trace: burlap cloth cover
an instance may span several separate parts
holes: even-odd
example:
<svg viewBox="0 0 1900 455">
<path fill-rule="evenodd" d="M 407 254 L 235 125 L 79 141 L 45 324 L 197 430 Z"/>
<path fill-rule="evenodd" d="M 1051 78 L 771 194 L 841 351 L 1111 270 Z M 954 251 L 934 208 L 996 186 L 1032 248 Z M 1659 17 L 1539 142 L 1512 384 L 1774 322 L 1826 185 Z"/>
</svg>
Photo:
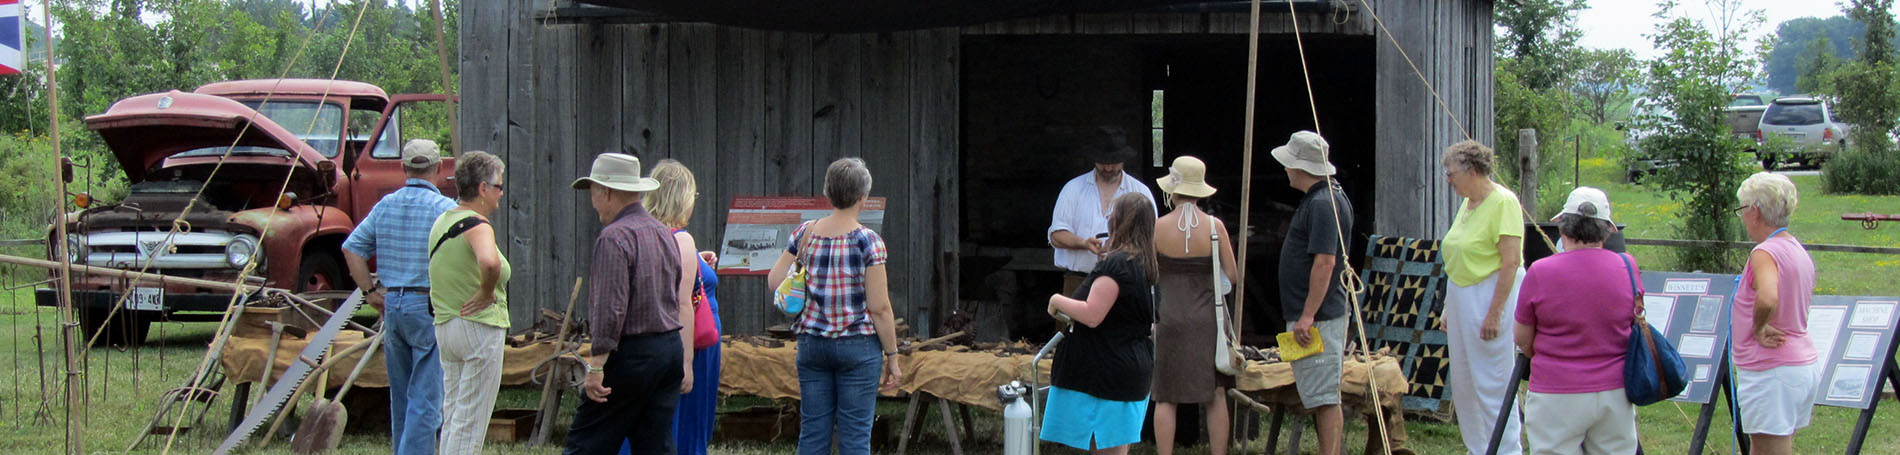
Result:
<svg viewBox="0 0 1900 455">
<path fill-rule="evenodd" d="M 921 391 L 959 403 L 1000 411 L 1001 404 L 996 397 L 996 387 L 1012 380 L 1027 380 L 1030 355 L 999 355 L 989 352 L 972 352 L 960 346 L 948 350 L 919 352 L 901 356 L 906 376 L 898 388 L 905 392 Z M 795 399 L 799 396 L 795 343 L 787 342 L 780 348 L 729 340 L 724 344 L 720 391 L 725 395 L 750 395 L 776 399 Z M 1363 399 L 1369 394 L 1368 385 L 1369 372 L 1377 371 L 1382 405 L 1397 410 L 1401 394 L 1409 388 L 1394 357 L 1377 357 L 1370 363 L 1349 358 L 1346 362 L 1341 385 L 1342 393 Z M 1241 391 L 1281 403 L 1281 393 L 1297 402 L 1297 392 L 1292 386 L 1294 377 L 1290 363 L 1261 364 L 1251 362 L 1246 372 L 1236 380 Z M 1039 369 L 1042 383 L 1046 385 L 1051 361 L 1046 358 Z"/>
<path fill-rule="evenodd" d="M 240 336 L 231 338 L 220 357 L 220 363 L 229 381 L 235 383 L 256 382 L 264 370 L 264 359 L 269 349 L 270 339 Z M 541 342 L 522 347 L 504 347 L 502 385 L 520 385 L 529 383 L 532 370 L 556 354 L 556 345 L 551 342 Z M 309 342 L 299 338 L 285 337 L 278 346 L 269 384 L 274 384 L 282 374 L 296 359 Z M 380 346 L 356 380 L 356 387 L 388 387 L 388 378 Z M 361 353 L 354 353 L 337 361 L 337 365 L 328 370 L 330 388 L 340 387 L 360 358 Z M 363 332 L 344 330 L 337 337 L 333 352 L 340 352 L 365 341 Z"/>
</svg>

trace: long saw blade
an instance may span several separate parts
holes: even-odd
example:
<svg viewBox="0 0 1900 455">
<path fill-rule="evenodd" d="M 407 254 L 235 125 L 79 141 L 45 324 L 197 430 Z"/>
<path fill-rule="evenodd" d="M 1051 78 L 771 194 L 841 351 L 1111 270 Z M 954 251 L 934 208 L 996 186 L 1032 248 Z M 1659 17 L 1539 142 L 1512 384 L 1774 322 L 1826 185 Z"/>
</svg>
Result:
<svg viewBox="0 0 1900 455">
<path fill-rule="evenodd" d="M 215 451 L 213 455 L 226 455 L 242 444 L 268 420 L 283 408 L 314 368 L 310 363 L 298 361 L 291 364 L 240 424 Z M 362 304 L 362 291 L 357 290 L 341 305 L 334 312 L 317 333 L 309 337 L 309 343 L 299 355 L 322 363 L 322 357 L 344 325 Z M 366 356 L 374 353 L 364 352 Z"/>
</svg>

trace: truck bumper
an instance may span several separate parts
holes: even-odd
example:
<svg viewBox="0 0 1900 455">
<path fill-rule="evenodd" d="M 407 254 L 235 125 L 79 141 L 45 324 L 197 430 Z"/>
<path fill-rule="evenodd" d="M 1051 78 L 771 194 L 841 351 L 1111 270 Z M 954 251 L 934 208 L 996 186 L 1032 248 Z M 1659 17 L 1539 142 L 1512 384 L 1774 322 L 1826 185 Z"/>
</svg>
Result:
<svg viewBox="0 0 1900 455">
<path fill-rule="evenodd" d="M 185 294 L 175 294 L 169 293 L 164 296 L 163 306 L 166 313 L 183 311 L 194 312 L 224 312 L 231 303 L 232 294 L 203 293 Z M 111 291 L 89 290 L 74 290 L 71 297 L 76 308 L 90 310 L 108 310 L 120 301 L 120 294 Z M 37 306 L 53 307 L 58 306 L 57 290 L 46 288 L 36 289 L 35 298 Z"/>
</svg>

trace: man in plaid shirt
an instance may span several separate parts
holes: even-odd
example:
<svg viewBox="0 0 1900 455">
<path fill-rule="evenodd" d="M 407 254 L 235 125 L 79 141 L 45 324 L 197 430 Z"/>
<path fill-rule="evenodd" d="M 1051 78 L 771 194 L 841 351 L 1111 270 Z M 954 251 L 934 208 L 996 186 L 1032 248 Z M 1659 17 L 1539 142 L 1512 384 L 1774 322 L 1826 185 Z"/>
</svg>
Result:
<svg viewBox="0 0 1900 455">
<path fill-rule="evenodd" d="M 442 161 L 436 142 L 419 138 L 404 145 L 401 156 L 407 178 L 404 187 L 378 201 L 342 245 L 350 274 L 364 294 L 366 301 L 385 314 L 385 360 L 390 385 L 392 445 L 396 454 L 434 454 L 437 433 L 440 428 L 444 383 L 429 300 L 428 237 L 436 218 L 457 204 L 429 181 Z M 374 278 L 369 272 L 368 259 L 378 259 L 378 274 Z"/>
</svg>

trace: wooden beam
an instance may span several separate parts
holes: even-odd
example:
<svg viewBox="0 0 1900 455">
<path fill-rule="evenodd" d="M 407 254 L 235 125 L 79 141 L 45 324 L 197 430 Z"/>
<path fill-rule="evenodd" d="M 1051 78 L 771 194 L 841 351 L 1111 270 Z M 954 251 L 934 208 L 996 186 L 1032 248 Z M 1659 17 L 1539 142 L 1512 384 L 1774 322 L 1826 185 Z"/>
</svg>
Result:
<svg viewBox="0 0 1900 455">
<path fill-rule="evenodd" d="M 241 293 L 248 293 L 263 289 L 263 286 L 249 285 L 239 285 L 227 282 L 177 277 L 151 273 L 143 273 L 119 269 L 72 264 L 71 267 L 73 272 L 90 275 L 100 275 L 158 285 L 179 284 L 207 288 L 226 292 Z M 0 263 L 50 269 L 58 269 L 61 263 L 9 255 L 0 255 Z"/>
<path fill-rule="evenodd" d="M 1627 238 L 1624 242 L 1628 245 L 1658 246 L 1671 247 L 1702 247 L 1713 246 L 1734 249 L 1753 249 L 1758 244 L 1749 242 L 1734 242 L 1699 240 L 1647 239 Z M 1851 245 L 1814 244 L 1802 244 L 1803 248 L 1811 252 L 1834 252 L 1880 254 L 1900 255 L 1900 248 L 1884 247 L 1874 247 Z"/>
</svg>

